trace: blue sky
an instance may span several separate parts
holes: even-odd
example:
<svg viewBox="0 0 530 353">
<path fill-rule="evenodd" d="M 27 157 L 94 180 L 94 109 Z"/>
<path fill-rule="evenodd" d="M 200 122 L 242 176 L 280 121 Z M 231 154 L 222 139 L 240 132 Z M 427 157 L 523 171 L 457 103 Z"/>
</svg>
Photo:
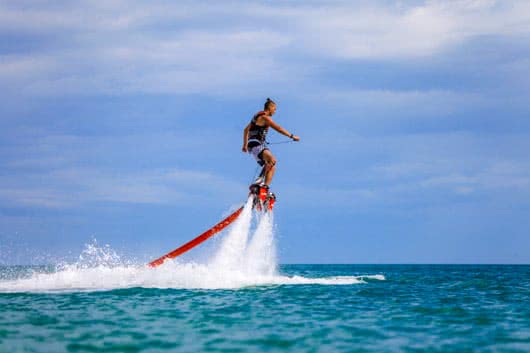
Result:
<svg viewBox="0 0 530 353">
<path fill-rule="evenodd" d="M 42 263 L 76 256 L 92 237 L 130 258 L 146 260 L 165 252 L 205 230 L 246 198 L 246 188 L 257 166 L 249 156 L 241 153 L 242 129 L 268 96 L 278 102 L 277 122 L 303 139 L 300 143 L 272 146 L 279 162 L 273 186 L 279 199 L 275 213 L 281 263 L 530 263 L 530 4 L 526 1 L 313 1 L 245 2 L 97 1 L 0 1 L 0 263 Z M 280 141 L 284 138 L 271 132 L 270 141 Z"/>
</svg>

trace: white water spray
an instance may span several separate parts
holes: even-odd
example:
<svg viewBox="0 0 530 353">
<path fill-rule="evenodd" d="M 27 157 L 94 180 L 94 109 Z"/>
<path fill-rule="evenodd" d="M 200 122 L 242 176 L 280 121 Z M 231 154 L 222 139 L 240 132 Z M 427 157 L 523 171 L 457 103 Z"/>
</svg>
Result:
<svg viewBox="0 0 530 353">
<path fill-rule="evenodd" d="M 215 255 L 209 265 L 213 268 L 223 269 L 229 271 L 236 271 L 241 268 L 244 259 L 245 249 L 247 245 L 252 217 L 252 207 L 253 197 L 249 197 L 242 212 L 231 228 L 229 232 L 223 240 L 220 249 Z"/>
<path fill-rule="evenodd" d="M 0 281 L 0 292 L 22 292 L 83 291 L 106 290 L 135 287 L 154 288 L 207 288 L 211 289 L 226 288 L 234 289 L 252 286 L 294 284 L 344 285 L 362 283 L 364 278 L 384 280 L 384 276 L 346 276 L 315 278 L 308 278 L 300 276 L 286 276 L 278 273 L 273 221 L 273 213 L 256 214 L 256 228 L 252 229 L 253 219 L 252 200 L 249 199 L 240 215 L 225 235 L 220 234 L 216 237 L 223 237 L 218 249 L 207 263 L 183 262 L 178 258 L 174 260 L 169 260 L 154 269 L 144 265 L 134 265 L 124 262 L 109 246 L 99 247 L 95 243 L 87 245 L 76 263 L 57 266 L 56 270 L 51 272 L 37 272 L 28 277 Z"/>
<path fill-rule="evenodd" d="M 259 217 L 256 230 L 246 250 L 244 268 L 248 274 L 254 274 L 271 277 L 276 274 L 277 262 L 276 253 L 276 249 L 273 231 L 273 217 L 272 213 L 266 213 Z"/>
</svg>

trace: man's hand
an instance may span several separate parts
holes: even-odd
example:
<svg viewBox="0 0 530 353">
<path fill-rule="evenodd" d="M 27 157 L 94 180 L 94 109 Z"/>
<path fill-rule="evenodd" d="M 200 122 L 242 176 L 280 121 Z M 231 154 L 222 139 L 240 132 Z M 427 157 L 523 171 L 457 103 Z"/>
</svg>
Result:
<svg viewBox="0 0 530 353">
<path fill-rule="evenodd" d="M 242 152 L 247 153 L 245 152 L 249 152 L 248 151 L 246 143 L 244 146 L 243 144 L 242 151 Z"/>
<path fill-rule="evenodd" d="M 292 138 L 292 140 L 297 141 L 301 140 L 300 139 L 300 137 L 298 136 L 293 135 Z"/>
</svg>

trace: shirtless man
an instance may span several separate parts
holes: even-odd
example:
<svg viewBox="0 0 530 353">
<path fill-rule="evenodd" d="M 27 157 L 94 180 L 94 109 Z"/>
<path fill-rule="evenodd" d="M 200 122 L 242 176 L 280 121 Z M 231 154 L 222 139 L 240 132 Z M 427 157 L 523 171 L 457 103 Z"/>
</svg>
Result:
<svg viewBox="0 0 530 353">
<path fill-rule="evenodd" d="M 257 161 L 263 168 L 261 175 L 265 178 L 263 187 L 268 188 L 272 180 L 275 170 L 276 159 L 266 145 L 266 137 L 269 127 L 271 127 L 278 132 L 296 141 L 301 139 L 297 136 L 293 135 L 273 121 L 272 118 L 276 111 L 276 104 L 269 97 L 264 105 L 264 111 L 258 112 L 244 130 L 243 143 L 242 152 L 248 152 L 254 156 Z M 263 185 L 263 179 L 259 182 Z"/>
</svg>

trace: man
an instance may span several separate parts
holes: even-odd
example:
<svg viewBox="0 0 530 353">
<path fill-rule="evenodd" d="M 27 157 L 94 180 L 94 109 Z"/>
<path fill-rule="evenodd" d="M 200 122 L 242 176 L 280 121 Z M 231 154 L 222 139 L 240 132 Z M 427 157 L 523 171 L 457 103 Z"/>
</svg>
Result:
<svg viewBox="0 0 530 353">
<path fill-rule="evenodd" d="M 266 137 L 269 127 L 271 127 L 278 132 L 296 141 L 301 139 L 289 132 L 274 122 L 272 118 L 276 111 L 276 104 L 268 97 L 264 105 L 264 111 L 258 112 L 244 130 L 244 134 L 242 152 L 248 152 L 254 156 L 257 161 L 263 168 L 261 175 L 260 173 L 261 180 L 257 181 L 263 187 L 268 188 L 272 180 L 275 170 L 276 159 L 266 145 Z"/>
</svg>

